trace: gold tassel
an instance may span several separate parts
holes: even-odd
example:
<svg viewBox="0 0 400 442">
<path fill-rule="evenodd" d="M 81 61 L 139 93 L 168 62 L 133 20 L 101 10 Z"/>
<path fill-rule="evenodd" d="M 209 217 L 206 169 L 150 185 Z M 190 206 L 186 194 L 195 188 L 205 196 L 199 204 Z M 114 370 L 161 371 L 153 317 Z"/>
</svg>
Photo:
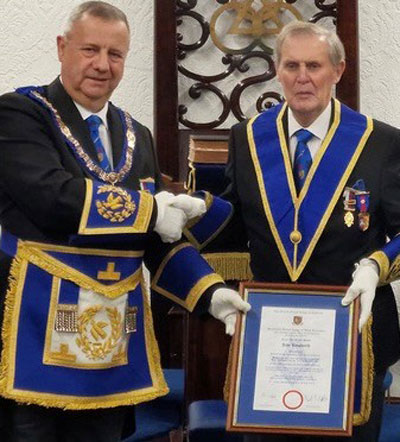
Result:
<svg viewBox="0 0 400 442">
<path fill-rule="evenodd" d="M 202 255 L 207 261 L 210 266 L 225 280 L 236 280 L 240 281 L 245 280 L 251 280 L 253 276 L 250 267 L 250 257 L 249 253 L 230 252 L 228 253 L 208 253 Z"/>
<path fill-rule="evenodd" d="M 0 393 L 5 393 L 7 386 L 7 374 L 10 362 L 9 357 L 9 350 L 10 345 L 14 347 L 15 345 L 14 339 L 11 332 L 13 320 L 13 314 L 19 277 L 22 265 L 22 260 L 18 258 L 14 258 L 12 262 L 8 279 L 8 286 L 6 294 L 2 330 L 2 341 L 3 345 L 1 357 L 0 374 Z"/>
<path fill-rule="evenodd" d="M 370 317 L 362 332 L 361 338 L 362 340 L 362 382 L 361 401 L 360 412 L 353 415 L 353 425 L 364 425 L 370 418 L 373 388 L 374 374 L 374 358 L 373 351 L 372 328 L 373 319 Z"/>
<path fill-rule="evenodd" d="M 230 389 L 231 375 L 233 367 L 233 340 L 232 340 L 229 347 L 229 351 L 227 365 L 224 383 L 223 390 L 223 397 L 225 402 L 229 402 Z"/>
</svg>

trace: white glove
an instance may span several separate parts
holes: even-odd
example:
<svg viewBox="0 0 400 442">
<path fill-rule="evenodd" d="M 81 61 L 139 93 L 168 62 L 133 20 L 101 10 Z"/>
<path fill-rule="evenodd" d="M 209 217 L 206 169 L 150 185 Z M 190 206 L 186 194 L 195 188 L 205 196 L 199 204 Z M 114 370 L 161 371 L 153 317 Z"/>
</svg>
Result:
<svg viewBox="0 0 400 442">
<path fill-rule="evenodd" d="M 201 199 L 184 194 L 178 194 L 171 203 L 172 207 L 183 210 L 188 218 L 189 219 L 199 216 L 205 213 L 207 211 L 205 202 Z"/>
<path fill-rule="evenodd" d="M 163 242 L 171 243 L 180 239 L 182 235 L 182 231 L 188 220 L 188 218 L 182 210 L 172 207 L 171 204 L 176 197 L 170 192 L 163 191 L 155 195 L 155 199 L 157 203 L 157 218 L 154 229 L 160 236 Z"/>
<path fill-rule="evenodd" d="M 245 302 L 236 291 L 228 288 L 218 288 L 213 293 L 209 309 L 209 313 L 217 319 L 225 323 L 225 330 L 227 334 L 232 336 L 234 334 L 237 314 L 240 311 L 245 312 L 249 311 L 251 307 L 249 303 Z"/>
<path fill-rule="evenodd" d="M 359 296 L 361 295 L 360 305 L 361 305 L 359 321 L 359 333 L 367 321 L 371 311 L 377 285 L 379 281 L 379 272 L 378 265 L 373 260 L 367 259 L 362 259 L 359 264 L 356 264 L 356 269 L 352 274 L 353 281 L 341 302 L 343 306 L 347 306 Z"/>
</svg>

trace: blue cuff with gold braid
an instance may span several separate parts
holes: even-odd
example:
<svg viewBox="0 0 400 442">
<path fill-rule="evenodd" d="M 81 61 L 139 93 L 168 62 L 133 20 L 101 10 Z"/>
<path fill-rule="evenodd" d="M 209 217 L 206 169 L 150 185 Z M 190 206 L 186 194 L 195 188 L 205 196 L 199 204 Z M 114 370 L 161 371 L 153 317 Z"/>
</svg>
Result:
<svg viewBox="0 0 400 442">
<path fill-rule="evenodd" d="M 216 274 L 204 259 L 200 256 L 195 248 L 190 243 L 181 243 L 171 250 L 161 263 L 152 281 L 152 289 L 186 308 L 187 310 L 192 311 L 198 300 L 205 290 L 216 283 L 223 282 L 222 278 Z"/>
<path fill-rule="evenodd" d="M 148 229 L 153 209 L 153 196 L 147 191 L 133 191 L 117 186 L 86 179 L 86 193 L 84 207 L 80 221 L 79 234 L 83 235 L 106 234 L 129 233 L 146 233 Z"/>
<path fill-rule="evenodd" d="M 375 252 L 368 257 L 374 260 L 378 263 L 380 271 L 379 280 L 380 285 L 387 284 L 399 278 L 400 276 L 400 233 L 390 241 L 380 250 Z"/>
<path fill-rule="evenodd" d="M 207 210 L 205 214 L 200 217 L 194 219 L 188 223 L 184 231 L 184 232 L 187 237 L 197 248 L 201 249 L 220 233 L 229 221 L 233 213 L 233 208 L 232 204 L 218 197 L 212 195 L 208 192 L 204 191 L 197 191 L 191 195 L 202 199 L 205 201 Z"/>
</svg>

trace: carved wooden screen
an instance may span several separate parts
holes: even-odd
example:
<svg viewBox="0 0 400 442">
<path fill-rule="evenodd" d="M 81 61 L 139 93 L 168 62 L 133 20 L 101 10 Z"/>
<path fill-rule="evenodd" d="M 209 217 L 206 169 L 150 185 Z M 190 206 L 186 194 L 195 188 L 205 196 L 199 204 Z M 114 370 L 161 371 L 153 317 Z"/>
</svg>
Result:
<svg viewBox="0 0 400 442">
<path fill-rule="evenodd" d="M 186 163 L 188 133 L 226 133 L 231 125 L 258 112 L 281 99 L 277 85 L 272 56 L 274 40 L 282 25 L 293 19 L 300 19 L 319 23 L 329 27 L 335 27 L 345 45 L 347 57 L 347 66 L 345 74 L 336 89 L 336 96 L 352 108 L 358 109 L 359 97 L 358 77 L 357 0 L 155 0 L 155 137 L 162 171 L 177 180 L 184 178 L 185 169 L 179 166 Z"/>
</svg>

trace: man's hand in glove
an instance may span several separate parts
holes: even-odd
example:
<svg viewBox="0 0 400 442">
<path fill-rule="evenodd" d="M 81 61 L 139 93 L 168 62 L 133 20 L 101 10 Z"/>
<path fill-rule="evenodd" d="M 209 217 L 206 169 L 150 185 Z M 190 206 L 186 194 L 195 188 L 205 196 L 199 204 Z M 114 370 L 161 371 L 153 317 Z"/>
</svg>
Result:
<svg viewBox="0 0 400 442">
<path fill-rule="evenodd" d="M 157 205 L 157 220 L 154 229 L 160 236 L 163 242 L 170 243 L 174 242 L 180 239 L 182 235 L 182 231 L 188 220 L 188 218 L 183 210 L 170 206 L 176 197 L 170 192 L 163 191 L 156 194 L 155 198 Z"/>
<path fill-rule="evenodd" d="M 359 333 L 367 321 L 371 311 L 377 285 L 379 281 L 379 271 L 378 266 L 373 260 L 367 259 L 362 259 L 359 264 L 356 264 L 356 269 L 352 275 L 353 281 L 347 291 L 345 296 L 342 300 L 342 305 L 347 306 L 359 296 L 361 295 L 361 299 L 360 303 L 361 307 L 359 322 Z"/>
<path fill-rule="evenodd" d="M 173 208 L 174 207 L 183 210 L 188 218 L 191 219 L 198 216 L 203 215 L 206 211 L 206 205 L 204 201 L 200 198 L 194 197 L 184 194 L 180 194 L 175 197 L 171 204 Z"/>
<path fill-rule="evenodd" d="M 180 239 L 182 235 L 182 232 L 188 220 L 201 215 L 206 212 L 206 207 L 205 203 L 202 199 L 189 196 L 190 195 L 182 194 L 176 196 L 171 193 L 166 191 L 162 191 L 155 195 L 158 210 L 156 223 L 154 229 L 160 236 L 163 242 L 171 243 Z"/>
<path fill-rule="evenodd" d="M 238 312 L 245 312 L 249 311 L 251 307 L 249 303 L 245 302 L 236 291 L 228 288 L 217 288 L 212 295 L 209 311 L 211 315 L 225 323 L 225 333 L 232 336 L 235 330 L 236 318 Z"/>
</svg>

